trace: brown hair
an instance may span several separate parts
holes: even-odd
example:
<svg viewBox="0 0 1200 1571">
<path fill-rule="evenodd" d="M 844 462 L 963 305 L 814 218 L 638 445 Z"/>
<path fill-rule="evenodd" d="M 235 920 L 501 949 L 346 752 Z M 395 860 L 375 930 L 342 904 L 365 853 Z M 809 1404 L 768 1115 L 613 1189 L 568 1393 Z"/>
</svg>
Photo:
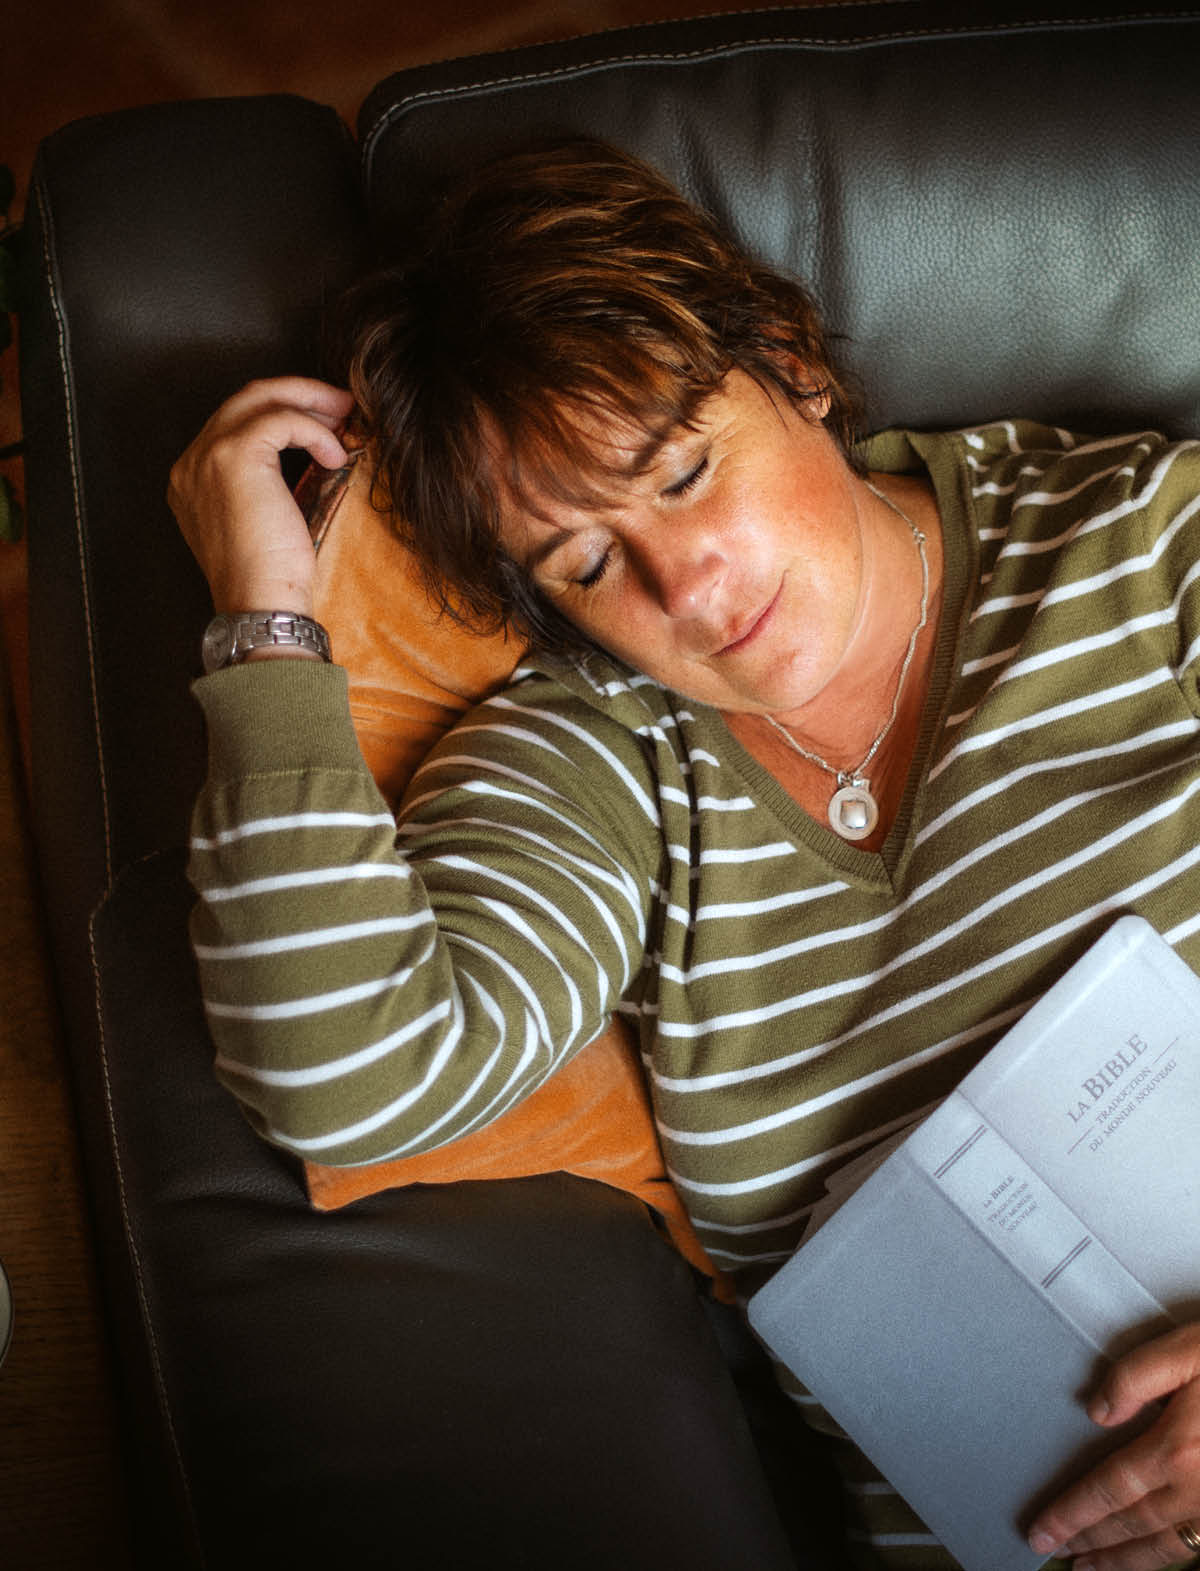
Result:
<svg viewBox="0 0 1200 1571">
<path fill-rule="evenodd" d="M 853 437 L 855 405 L 833 366 L 815 305 L 804 287 L 755 262 L 649 166 L 602 142 L 574 140 L 529 148 L 482 167 L 448 195 L 413 254 L 364 278 L 343 303 L 342 336 L 345 370 L 377 462 L 377 492 L 420 561 L 432 594 L 450 614 L 475 626 L 514 626 L 543 648 L 577 650 L 588 645 L 502 547 L 500 527 L 505 496 L 532 507 L 533 493 L 583 502 L 599 498 L 617 469 L 592 436 L 598 419 L 645 432 L 644 463 L 735 367 L 798 404 L 828 398 L 826 423 L 848 454 Z"/>
</svg>

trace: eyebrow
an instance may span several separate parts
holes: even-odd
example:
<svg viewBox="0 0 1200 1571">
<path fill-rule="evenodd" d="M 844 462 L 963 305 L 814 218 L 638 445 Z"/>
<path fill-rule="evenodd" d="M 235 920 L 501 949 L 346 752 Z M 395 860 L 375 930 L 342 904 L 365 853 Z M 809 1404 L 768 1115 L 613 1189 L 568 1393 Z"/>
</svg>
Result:
<svg viewBox="0 0 1200 1571">
<path fill-rule="evenodd" d="M 571 532 L 556 528 L 556 533 L 538 547 L 521 565 L 523 570 L 530 574 L 560 550 L 571 539 Z"/>
<path fill-rule="evenodd" d="M 634 479 L 652 468 L 665 448 L 684 435 L 696 436 L 701 434 L 692 420 L 680 420 L 660 434 L 650 433 L 625 466 L 607 468 L 605 472 L 620 480 Z M 556 532 L 534 550 L 520 566 L 528 573 L 541 566 L 570 540 L 573 532 L 552 524 Z"/>
</svg>

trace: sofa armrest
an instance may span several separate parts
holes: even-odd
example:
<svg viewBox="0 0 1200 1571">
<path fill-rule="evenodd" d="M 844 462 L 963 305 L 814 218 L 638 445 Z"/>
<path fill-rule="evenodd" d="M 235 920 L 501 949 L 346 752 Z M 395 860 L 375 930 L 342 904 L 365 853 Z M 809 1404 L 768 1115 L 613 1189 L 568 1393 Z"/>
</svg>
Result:
<svg viewBox="0 0 1200 1571">
<path fill-rule="evenodd" d="M 563 1176 L 394 1190 L 325 1216 L 309 1209 L 299 1170 L 287 1155 L 263 1145 L 210 1073 L 211 1055 L 184 933 L 191 896 L 180 855 L 165 852 L 124 871 L 92 921 L 99 1047 L 108 1093 L 106 1113 L 130 1270 L 117 1330 L 125 1376 L 139 1375 L 138 1477 L 162 1481 L 138 1509 L 146 1564 L 210 1564 L 228 1571 L 264 1564 L 390 1566 L 409 1544 L 423 1568 L 477 1565 L 591 1568 L 793 1566 L 728 1372 L 699 1301 L 695 1278 L 636 1201 L 604 1185 Z"/>
</svg>

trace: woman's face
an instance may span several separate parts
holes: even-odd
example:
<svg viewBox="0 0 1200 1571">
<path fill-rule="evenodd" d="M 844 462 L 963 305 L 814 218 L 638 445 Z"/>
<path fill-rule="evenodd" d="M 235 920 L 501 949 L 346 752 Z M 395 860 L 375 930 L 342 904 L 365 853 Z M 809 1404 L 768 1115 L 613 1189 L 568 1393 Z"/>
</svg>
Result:
<svg viewBox="0 0 1200 1571">
<path fill-rule="evenodd" d="M 504 530 L 504 545 L 566 616 L 601 646 L 671 689 L 727 711 L 769 713 L 785 721 L 838 681 L 863 634 L 865 568 L 871 555 L 861 520 L 865 491 L 822 424 L 736 370 L 702 406 L 693 424 L 670 437 L 645 472 L 614 483 L 611 499 L 598 506 L 538 500 L 538 516 L 515 512 Z M 631 464 L 642 439 L 614 428 L 597 436 L 627 451 Z"/>
</svg>

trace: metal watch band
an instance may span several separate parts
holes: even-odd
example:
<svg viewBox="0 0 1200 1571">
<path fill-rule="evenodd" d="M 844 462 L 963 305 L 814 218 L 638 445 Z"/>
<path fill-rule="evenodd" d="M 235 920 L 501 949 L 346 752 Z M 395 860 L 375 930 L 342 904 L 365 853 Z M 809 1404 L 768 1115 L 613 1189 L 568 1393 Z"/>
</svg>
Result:
<svg viewBox="0 0 1200 1571">
<path fill-rule="evenodd" d="M 247 611 L 220 614 L 213 618 L 205 633 L 202 648 L 204 670 L 209 673 L 241 662 L 251 650 L 267 646 L 299 648 L 318 655 L 327 662 L 332 658 L 329 636 L 325 628 L 312 618 L 295 612 L 277 611 Z"/>
</svg>

